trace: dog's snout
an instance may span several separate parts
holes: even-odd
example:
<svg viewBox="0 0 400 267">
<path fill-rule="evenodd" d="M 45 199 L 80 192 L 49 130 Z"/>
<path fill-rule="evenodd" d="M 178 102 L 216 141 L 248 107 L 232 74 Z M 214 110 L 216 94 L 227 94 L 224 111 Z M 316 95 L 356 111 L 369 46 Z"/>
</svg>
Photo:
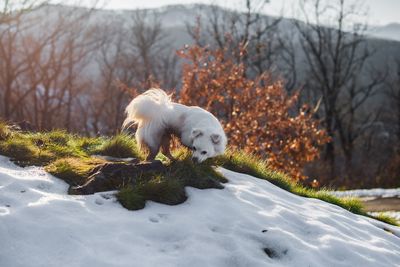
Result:
<svg viewBox="0 0 400 267">
<path fill-rule="evenodd" d="M 198 157 L 192 157 L 192 161 L 195 163 L 199 163 L 199 161 Z"/>
</svg>

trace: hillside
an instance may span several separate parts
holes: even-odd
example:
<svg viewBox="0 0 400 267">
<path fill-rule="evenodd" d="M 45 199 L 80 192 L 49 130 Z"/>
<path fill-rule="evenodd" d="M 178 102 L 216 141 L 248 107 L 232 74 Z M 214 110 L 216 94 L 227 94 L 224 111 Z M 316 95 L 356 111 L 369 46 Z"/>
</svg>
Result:
<svg viewBox="0 0 400 267">
<path fill-rule="evenodd" d="M 170 162 L 159 155 L 163 170 L 137 171 L 137 162 L 132 158 L 143 159 L 131 136 L 119 135 L 109 138 L 101 137 L 89 138 L 58 131 L 38 133 L 17 131 L 3 123 L 0 127 L 0 156 L 0 170 L 0 266 L 186 266 L 190 264 L 197 266 L 300 266 L 320 266 L 322 262 L 327 266 L 393 266 L 400 261 L 400 229 L 393 219 L 379 216 L 373 217 L 365 212 L 360 202 L 354 199 L 338 199 L 325 190 L 317 191 L 293 182 L 285 175 L 269 169 L 265 162 L 243 152 L 229 150 L 221 157 L 198 164 L 193 164 L 187 151 L 180 149 L 173 151 L 176 161 Z M 100 187 L 99 193 L 83 195 L 70 195 L 75 185 L 88 184 L 94 176 L 106 182 L 114 180 L 115 176 L 99 176 L 99 166 L 110 166 L 112 160 L 124 166 L 132 166 L 133 173 L 115 172 L 122 184 L 111 185 L 117 190 L 110 191 Z M 128 157 L 129 163 L 123 161 L 122 157 Z"/>
<path fill-rule="evenodd" d="M 0 154 L 9 157 L 11 161 L 21 166 L 42 166 L 46 171 L 68 183 L 68 194 L 84 195 L 113 190 L 118 190 L 117 199 L 126 209 L 137 210 L 144 208 L 147 200 L 172 205 L 181 204 L 187 200 L 185 187 L 189 186 L 201 189 L 223 189 L 227 179 L 214 168 L 221 167 L 234 171 L 251 175 L 260 179 L 266 180 L 287 191 L 300 196 L 319 199 L 334 204 L 354 213 L 384 221 L 397 226 L 396 220 L 383 216 L 372 216 L 367 213 L 358 199 L 350 198 L 339 199 L 326 190 L 316 190 L 302 185 L 292 180 L 289 176 L 271 169 L 264 160 L 239 150 L 227 149 L 223 155 L 207 160 L 201 164 L 194 164 L 191 159 L 191 152 L 182 147 L 172 150 L 175 160 L 171 161 L 159 154 L 156 161 L 150 162 L 144 162 L 145 156 L 138 148 L 136 143 L 132 137 L 122 134 L 111 137 L 86 137 L 67 133 L 63 131 L 39 132 L 26 132 L 14 130 L 12 126 L 0 122 Z"/>
<path fill-rule="evenodd" d="M 144 209 L 139 211 L 128 211 L 118 204 L 111 191 L 87 196 L 67 196 L 67 184 L 37 167 L 20 168 L 4 157 L 0 157 L 0 235 L 2 239 L 0 246 L 0 266 L 211 266 L 396 266 L 400 259 L 400 229 L 349 212 L 344 209 L 319 200 L 300 197 L 281 189 L 266 181 L 224 169 L 219 169 L 229 181 L 223 190 L 212 189 L 204 190 L 187 188 L 188 200 L 183 204 L 176 206 L 164 205 L 149 201 Z M 380 228 L 392 229 L 397 236 Z"/>
<path fill-rule="evenodd" d="M 398 23 L 391 23 L 386 25 L 380 26 L 371 27 L 371 28 L 368 32 L 368 34 L 377 38 L 400 41 L 400 24 Z"/>
</svg>

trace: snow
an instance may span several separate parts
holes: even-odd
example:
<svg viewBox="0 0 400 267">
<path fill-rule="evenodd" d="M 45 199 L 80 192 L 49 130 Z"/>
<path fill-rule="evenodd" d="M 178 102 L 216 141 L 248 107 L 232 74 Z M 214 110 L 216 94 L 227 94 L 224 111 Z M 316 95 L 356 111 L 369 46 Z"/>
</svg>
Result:
<svg viewBox="0 0 400 267">
<path fill-rule="evenodd" d="M 400 197 L 400 188 L 387 189 L 379 188 L 375 188 L 373 189 L 359 189 L 355 190 L 339 191 L 332 191 L 331 193 L 336 196 L 341 197 L 372 197 L 376 198 L 379 197 L 383 198 L 392 197 Z"/>
<path fill-rule="evenodd" d="M 387 228 L 398 234 L 399 228 L 353 214 L 336 206 L 314 199 L 307 199 L 289 193 L 265 181 L 246 175 L 220 169 L 229 180 L 223 190 L 214 189 L 202 190 L 187 187 L 188 200 L 179 206 L 169 206 L 148 201 L 144 210 L 128 211 L 116 202 L 113 192 L 109 192 L 86 196 L 67 196 L 67 185 L 62 181 L 50 175 L 38 167 L 19 168 L 0 156 L 0 266 L 155 266 L 357 266 L 400 266 L 400 238 L 382 229 Z M 265 247 L 272 259 L 264 252 Z"/>
</svg>

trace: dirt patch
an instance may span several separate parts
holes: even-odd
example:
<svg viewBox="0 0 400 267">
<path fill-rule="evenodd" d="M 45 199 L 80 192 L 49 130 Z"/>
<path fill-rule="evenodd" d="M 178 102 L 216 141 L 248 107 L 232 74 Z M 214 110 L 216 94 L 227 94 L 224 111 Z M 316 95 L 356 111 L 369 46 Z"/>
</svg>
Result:
<svg viewBox="0 0 400 267">
<path fill-rule="evenodd" d="M 364 199 L 361 198 L 362 201 L 367 212 L 371 212 L 392 211 L 400 211 L 400 198 L 396 197 L 390 197 L 388 198 L 378 198 L 372 199 L 368 198 Z"/>
</svg>

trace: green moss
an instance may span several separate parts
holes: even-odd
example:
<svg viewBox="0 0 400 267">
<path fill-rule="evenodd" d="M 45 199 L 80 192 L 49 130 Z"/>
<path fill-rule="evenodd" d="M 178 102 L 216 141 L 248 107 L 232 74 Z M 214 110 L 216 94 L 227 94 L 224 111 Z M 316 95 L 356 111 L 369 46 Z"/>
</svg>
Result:
<svg viewBox="0 0 400 267">
<path fill-rule="evenodd" d="M 54 144 L 56 144 L 62 146 L 67 146 L 69 141 L 74 138 L 74 136 L 69 134 L 68 133 L 64 131 L 56 130 L 57 131 L 52 131 L 45 134 L 46 139 L 48 139 L 49 143 Z"/>
<path fill-rule="evenodd" d="M 0 143 L 0 154 L 10 157 L 13 160 L 21 165 L 42 165 L 50 162 L 53 156 L 51 152 L 43 150 L 34 145 L 31 140 L 23 138 L 10 138 Z"/>
<path fill-rule="evenodd" d="M 11 135 L 12 132 L 11 131 L 6 123 L 0 120 L 0 141 L 8 139 Z"/>
<path fill-rule="evenodd" d="M 184 188 L 184 184 L 178 179 L 171 179 L 164 176 L 157 175 L 153 179 L 138 186 L 138 190 L 144 197 L 146 199 L 165 204 L 172 205 L 176 205 L 181 203 L 185 201 L 187 197 L 186 196 Z"/>
<path fill-rule="evenodd" d="M 273 184 L 279 187 L 288 191 L 292 191 L 296 184 L 289 177 L 282 173 L 273 170 L 268 167 L 265 161 L 260 159 L 254 155 L 248 154 L 242 151 L 236 151 L 229 150 L 222 156 L 218 157 L 214 160 L 215 166 L 220 166 L 233 171 L 250 175 L 259 178 L 267 180 Z"/>
<path fill-rule="evenodd" d="M 76 137 L 78 138 L 71 139 L 69 143 L 75 147 L 80 151 L 89 155 L 91 155 L 96 154 L 97 150 L 105 141 L 103 138 L 95 137 L 96 138 L 90 137 Z"/>
<path fill-rule="evenodd" d="M 25 134 L 25 137 L 30 139 L 36 146 L 43 150 L 50 152 L 54 155 L 54 159 L 65 157 L 84 157 L 88 155 L 84 150 L 77 146 L 75 140 L 79 140 L 80 137 L 69 134 L 63 131 L 52 131 L 54 132 L 37 133 L 33 133 Z"/>
<path fill-rule="evenodd" d="M 118 200 L 121 204 L 123 206 L 129 210 L 136 210 L 143 209 L 145 206 L 146 199 L 144 197 L 138 190 L 133 188 L 132 186 L 127 186 L 129 187 L 122 188 L 117 194 L 117 198 Z"/>
<path fill-rule="evenodd" d="M 104 155 L 109 156 L 122 158 L 131 157 L 142 158 L 142 156 L 138 149 L 134 139 L 130 136 L 124 134 L 120 134 L 107 140 L 96 150 L 92 151 L 100 155 Z"/>
<path fill-rule="evenodd" d="M 326 190 L 322 189 L 323 190 L 316 190 L 309 188 L 303 186 L 298 184 L 293 188 L 292 193 L 305 197 L 310 198 L 314 198 L 319 199 L 324 201 L 341 207 L 351 212 L 362 215 L 366 215 L 366 212 L 364 212 L 362 203 L 359 199 L 355 198 L 339 198 L 333 195 Z"/>
<path fill-rule="evenodd" d="M 174 155 L 177 160 L 168 164 L 166 172 L 162 173 L 153 172 L 145 174 L 135 187 L 128 186 L 123 189 L 116 195 L 121 204 L 128 209 L 140 209 L 144 207 L 146 199 L 161 203 L 172 205 L 180 204 L 187 199 L 185 192 L 185 186 L 190 186 L 201 189 L 212 188 L 223 189 L 221 183 L 227 181 L 222 175 L 215 170 L 210 161 L 200 164 L 193 164 L 190 158 L 190 153 L 185 149 L 174 150 Z"/>
<path fill-rule="evenodd" d="M 105 162 L 105 161 L 99 159 L 87 158 L 63 158 L 55 161 L 45 167 L 45 170 L 55 176 L 65 181 L 70 185 L 80 185 L 84 184 L 87 180 L 91 171 L 97 166 Z"/>
<path fill-rule="evenodd" d="M 106 143 L 105 139 L 84 137 L 70 134 L 63 131 L 53 131 L 49 132 L 29 133 L 11 132 L 12 137 L 5 140 L 0 140 L 0 153 L 9 157 L 17 163 L 21 165 L 37 165 L 44 166 L 58 159 L 67 157 L 70 158 L 86 158 L 95 153 L 99 147 Z"/>
<path fill-rule="evenodd" d="M 18 140 L 6 141 L 1 143 L 0 146 L 0 151 L 3 155 L 14 158 L 23 159 L 27 159 L 34 156 L 37 152 L 37 148 L 33 145 L 31 141 L 22 139 L 16 139 Z"/>
<path fill-rule="evenodd" d="M 163 176 L 156 174 L 153 178 L 147 181 L 141 182 L 134 187 L 130 186 L 122 189 L 117 195 L 118 199 L 124 207 L 135 210 L 143 208 L 146 200 L 149 200 L 165 204 L 172 205 L 176 205 L 184 202 L 187 198 L 185 193 L 183 181 L 179 179 Z"/>
<path fill-rule="evenodd" d="M 168 176 L 173 177 L 178 177 L 183 181 L 186 186 L 190 186 L 201 189 L 212 188 L 224 188 L 221 184 L 227 182 L 227 179 L 220 173 L 216 171 L 212 161 L 207 161 L 200 164 L 194 164 L 191 160 L 191 155 L 186 149 L 182 149 L 174 152 L 174 156 L 178 159 L 171 164 L 168 170 L 169 170 Z"/>
</svg>

